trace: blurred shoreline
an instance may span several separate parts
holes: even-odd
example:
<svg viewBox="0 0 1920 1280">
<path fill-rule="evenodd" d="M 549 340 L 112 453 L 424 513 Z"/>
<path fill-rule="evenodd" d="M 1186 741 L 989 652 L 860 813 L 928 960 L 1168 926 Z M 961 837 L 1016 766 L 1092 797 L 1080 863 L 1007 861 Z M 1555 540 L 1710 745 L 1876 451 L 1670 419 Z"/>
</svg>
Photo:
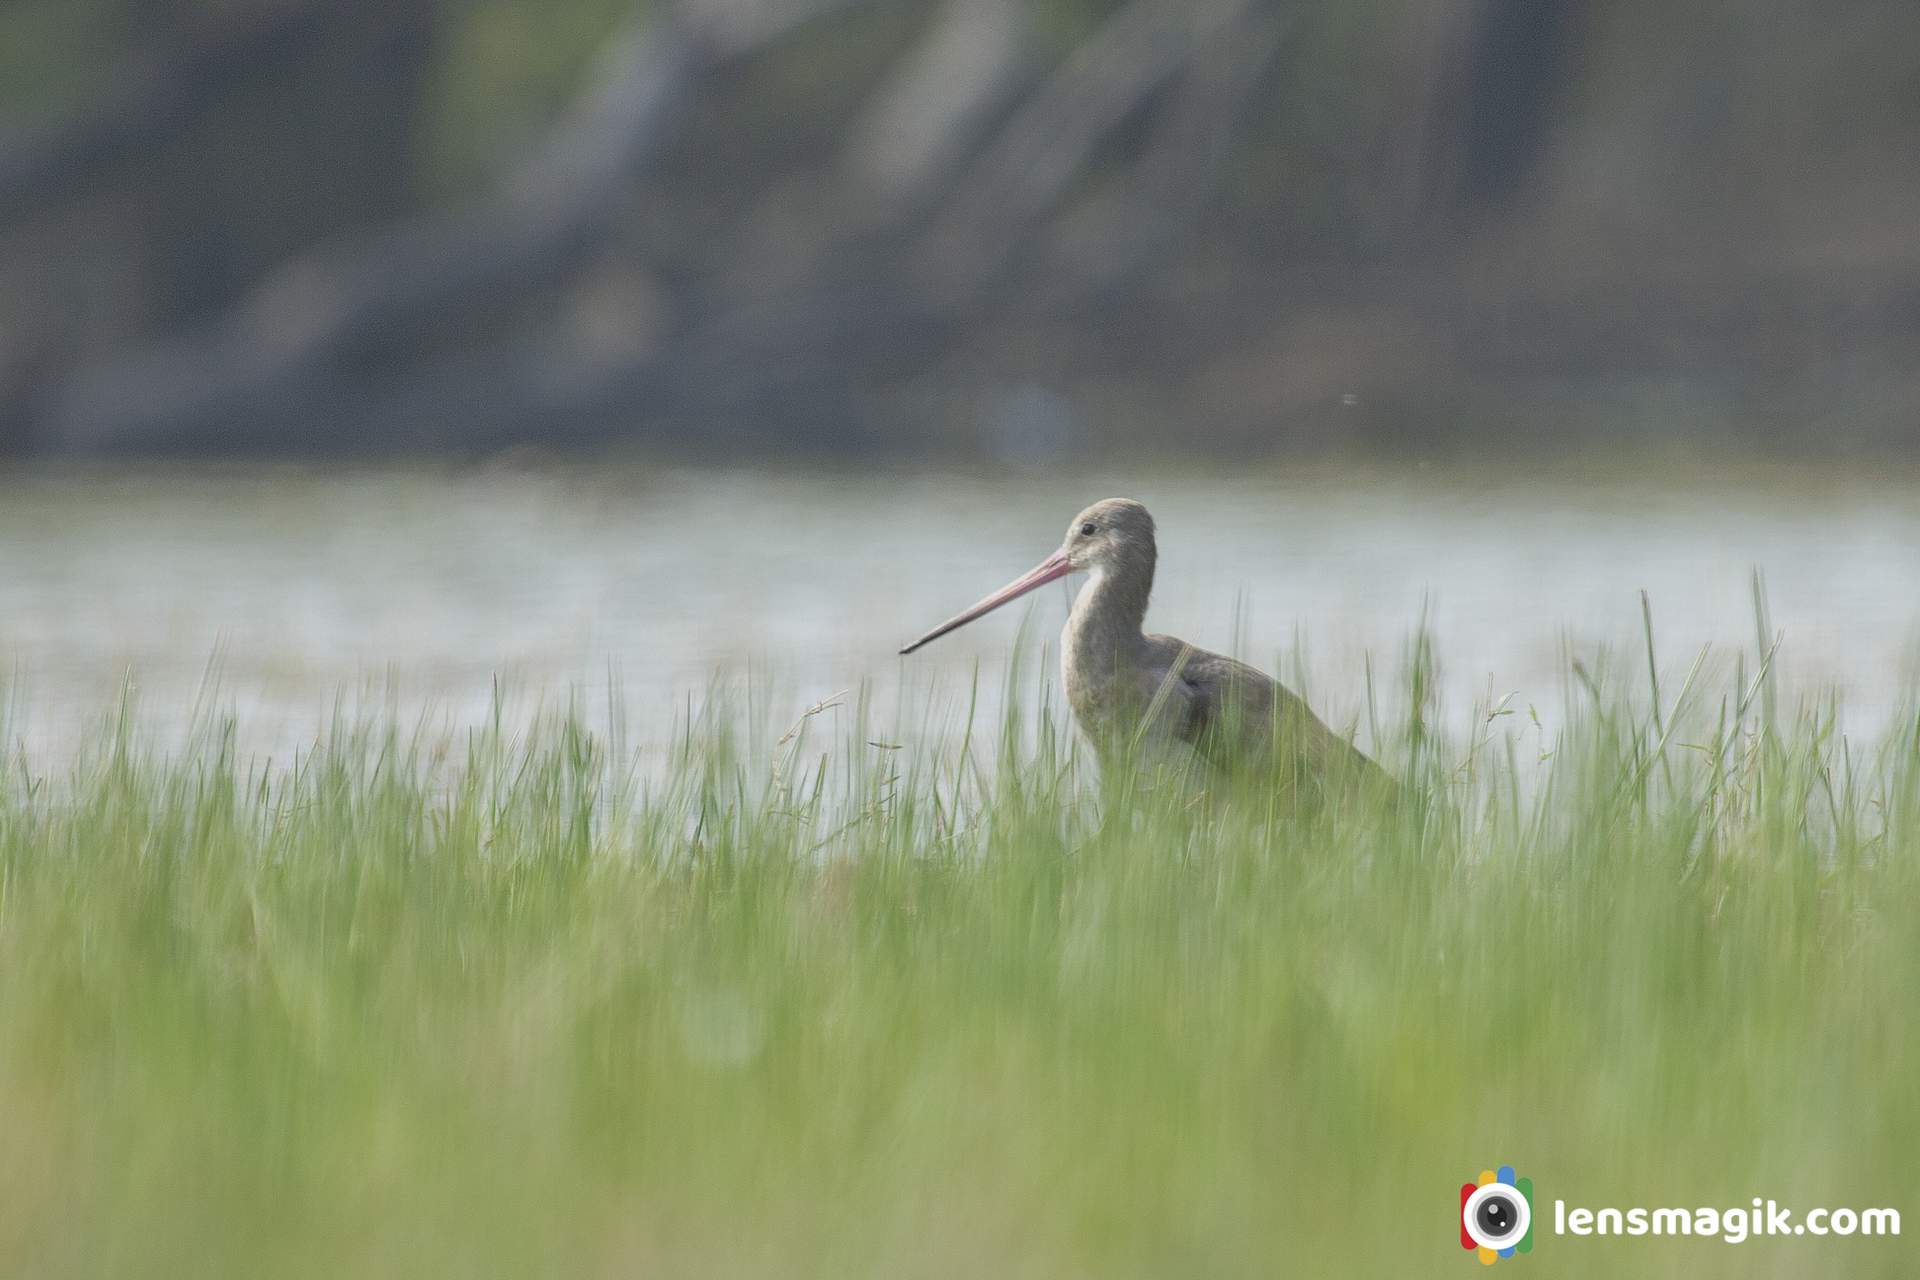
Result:
<svg viewBox="0 0 1920 1280">
<path fill-rule="evenodd" d="M 0 14 L 0 57 L 17 70 L 0 102 L 0 455 L 16 457 L 483 456 L 526 445 L 571 454 L 621 444 L 688 457 L 981 458 L 1032 464 L 1109 449 L 1241 459 L 1331 453 L 1676 446 L 1810 455 L 1911 456 L 1920 403 L 1920 171 L 1907 161 L 1919 122 L 1914 6 L 1874 0 L 1839 22 L 1811 0 L 1725 5 L 1484 0 L 1456 6 L 1350 0 L 708 0 L 668 7 L 609 0 L 288 0 L 232 7 L 195 0 L 23 0 Z"/>
</svg>

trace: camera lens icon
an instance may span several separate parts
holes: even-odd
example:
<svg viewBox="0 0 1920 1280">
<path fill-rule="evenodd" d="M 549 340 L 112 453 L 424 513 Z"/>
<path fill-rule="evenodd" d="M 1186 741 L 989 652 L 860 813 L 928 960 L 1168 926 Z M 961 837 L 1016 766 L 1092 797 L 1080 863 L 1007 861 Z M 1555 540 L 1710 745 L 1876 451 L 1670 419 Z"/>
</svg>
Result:
<svg viewBox="0 0 1920 1280">
<path fill-rule="evenodd" d="M 1531 1218 L 1530 1207 L 1514 1188 L 1496 1182 L 1478 1188 L 1470 1195 L 1466 1208 L 1466 1229 L 1479 1247 L 1500 1251 L 1514 1245 L 1526 1234 Z"/>
<path fill-rule="evenodd" d="M 1532 1245 L 1532 1179 L 1516 1178 L 1511 1165 L 1482 1173 L 1477 1181 L 1463 1184 L 1461 1188 L 1461 1243 L 1463 1248 L 1479 1251 L 1481 1262 L 1490 1264 L 1498 1258 L 1530 1252 Z"/>
</svg>

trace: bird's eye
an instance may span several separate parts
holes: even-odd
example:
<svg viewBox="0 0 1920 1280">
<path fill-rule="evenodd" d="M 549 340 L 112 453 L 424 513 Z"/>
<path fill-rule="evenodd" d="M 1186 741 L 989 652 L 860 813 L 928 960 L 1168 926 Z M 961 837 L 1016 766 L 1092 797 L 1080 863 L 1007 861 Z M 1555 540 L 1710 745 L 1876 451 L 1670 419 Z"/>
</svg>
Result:
<svg viewBox="0 0 1920 1280">
<path fill-rule="evenodd" d="M 1097 527 L 1092 521 L 1081 524 L 1079 532 L 1084 536 L 1091 536 L 1096 533 Z"/>
</svg>

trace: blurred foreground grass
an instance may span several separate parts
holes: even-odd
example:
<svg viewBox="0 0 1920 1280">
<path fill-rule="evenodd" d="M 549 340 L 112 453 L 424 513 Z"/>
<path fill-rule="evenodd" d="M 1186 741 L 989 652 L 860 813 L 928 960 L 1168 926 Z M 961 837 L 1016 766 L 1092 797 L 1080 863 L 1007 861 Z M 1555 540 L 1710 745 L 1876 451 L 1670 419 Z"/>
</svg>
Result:
<svg viewBox="0 0 1920 1280">
<path fill-rule="evenodd" d="M 1892 1205 L 1912 1219 L 1919 1173 L 1920 739 L 1862 752 L 1818 712 L 1776 713 L 1765 673 L 1695 678 L 1656 711 L 1645 693 L 1589 682 L 1547 760 L 1488 709 L 1467 741 L 1436 733 L 1417 675 L 1381 735 L 1417 800 L 1404 808 L 1275 820 L 1248 798 L 1101 797 L 1065 726 L 1042 715 L 932 747 L 923 726 L 872 726 L 856 704 L 756 737 L 722 698 L 679 728 L 669 762 L 641 779 L 620 733 L 591 734 L 577 717 L 447 741 L 391 724 L 342 722 L 297 763 L 237 761 L 231 727 L 208 721 L 186 751 L 156 756 L 122 716 L 69 771 L 13 759 L 0 786 L 0 1272 L 27 1275 L 1466 1275 L 1479 1268 L 1457 1245 L 1458 1183 L 1502 1161 L 1535 1178 L 1540 1226 L 1528 1268 L 1550 1276 L 1912 1275 L 1918 1253 L 1909 1239 L 1584 1241 L 1550 1235 L 1551 1205 Z"/>
</svg>

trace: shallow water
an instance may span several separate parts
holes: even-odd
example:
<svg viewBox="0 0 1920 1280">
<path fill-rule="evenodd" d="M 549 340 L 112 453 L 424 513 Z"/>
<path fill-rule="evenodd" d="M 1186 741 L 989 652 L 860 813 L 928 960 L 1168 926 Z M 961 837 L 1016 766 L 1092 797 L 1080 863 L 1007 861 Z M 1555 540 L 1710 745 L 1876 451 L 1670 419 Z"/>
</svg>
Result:
<svg viewBox="0 0 1920 1280">
<path fill-rule="evenodd" d="M 1550 730 L 1565 695 L 1565 657 L 1611 645 L 1623 673 L 1643 669 L 1639 590 L 1650 592 L 1664 677 L 1676 686 L 1700 645 L 1755 648 L 1750 571 L 1763 569 L 1786 676 L 1800 690 L 1837 689 L 1853 734 L 1880 733 L 1913 672 L 1920 575 L 1920 495 L 1906 477 L 1761 471 L 1516 478 L 1456 471 L 1329 469 L 1202 475 L 795 474 L 619 468 L 356 472 L 250 471 L 32 475 L 0 481 L 0 657 L 13 671 L 11 733 L 53 768 L 132 680 L 143 718 L 162 738 L 178 733 L 215 665 L 218 706 L 237 711 L 248 751 L 283 755 L 315 734 L 343 692 L 456 725 L 484 718 L 497 680 L 519 716 L 577 693 L 590 714 L 604 714 L 611 682 L 636 742 L 658 742 L 716 672 L 751 673 L 780 721 L 826 695 L 870 681 L 883 718 L 902 690 L 945 689 L 935 709 L 959 706 L 976 662 L 986 687 L 997 690 L 1024 609 L 1019 605 L 901 660 L 896 646 L 1042 559 L 1081 504 L 1112 493 L 1141 497 L 1159 519 L 1163 557 L 1150 627 L 1237 653 L 1306 685 L 1313 704 L 1336 723 L 1363 718 L 1367 660 L 1390 683 L 1423 609 L 1439 643 L 1448 711 L 1460 725 L 1489 694 L 1536 707 Z M 1070 586 L 1033 597 L 1033 633 L 1050 643 L 1066 613 Z"/>
</svg>

